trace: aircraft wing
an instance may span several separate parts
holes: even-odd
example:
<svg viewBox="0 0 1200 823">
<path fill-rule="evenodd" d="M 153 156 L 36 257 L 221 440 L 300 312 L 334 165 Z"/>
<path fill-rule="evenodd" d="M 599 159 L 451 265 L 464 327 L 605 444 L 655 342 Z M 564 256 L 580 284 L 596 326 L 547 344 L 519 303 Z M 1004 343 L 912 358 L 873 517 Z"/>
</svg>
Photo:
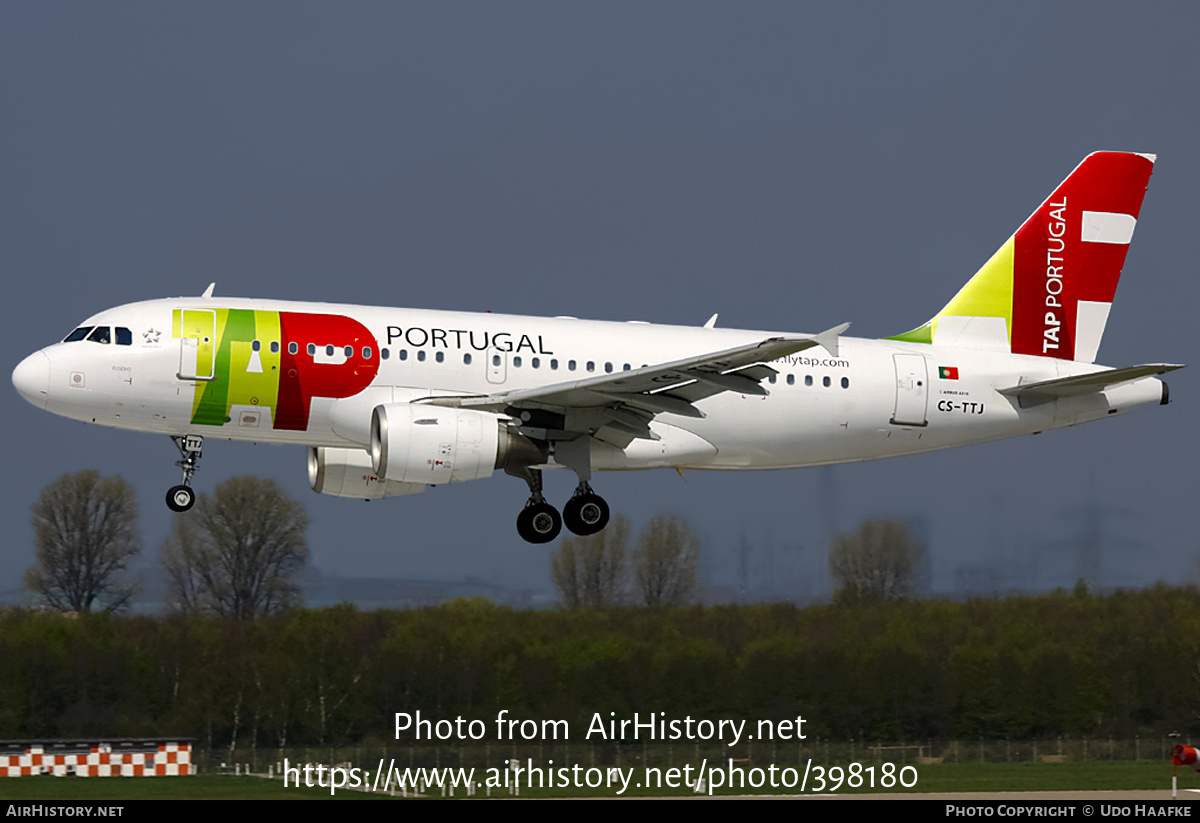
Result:
<svg viewBox="0 0 1200 823">
<path fill-rule="evenodd" d="M 635 438 L 658 439 L 647 425 L 656 414 L 672 413 L 695 418 L 706 416 L 694 402 L 726 391 L 761 396 L 768 394 L 759 382 L 778 372 L 766 363 L 819 345 L 837 356 L 837 337 L 850 325 L 846 323 L 814 336 L 774 337 L 743 346 L 654 365 L 538 387 L 501 392 L 488 395 L 429 399 L 423 402 L 449 401 L 458 406 L 511 414 L 528 411 L 532 424 L 545 429 L 552 440 L 557 432 L 567 439 L 582 433 L 593 434 L 622 448 Z M 536 412 L 550 413 L 549 418 Z"/>
<path fill-rule="evenodd" d="M 1151 376 L 1158 376 L 1184 367 L 1176 364 L 1146 364 L 1124 368 L 1104 370 L 1090 373 L 1019 385 L 999 390 L 1000 394 L 1017 399 L 1023 409 L 1063 398 L 1099 392 L 1111 386 Z"/>
</svg>

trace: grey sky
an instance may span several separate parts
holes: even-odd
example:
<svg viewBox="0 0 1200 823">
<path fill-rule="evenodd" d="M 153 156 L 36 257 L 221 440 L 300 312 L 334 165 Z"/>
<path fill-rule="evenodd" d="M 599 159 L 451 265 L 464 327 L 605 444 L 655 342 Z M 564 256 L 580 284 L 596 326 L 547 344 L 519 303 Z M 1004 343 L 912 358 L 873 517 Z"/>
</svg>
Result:
<svg viewBox="0 0 1200 823">
<path fill-rule="evenodd" d="M 907 330 L 930 318 L 1087 152 L 1107 148 L 1160 155 L 1099 356 L 1102 363 L 1194 362 L 1169 380 L 1174 405 L 1051 435 L 837 469 L 838 514 L 844 528 L 871 514 L 927 514 L 937 587 L 952 585 L 955 565 L 1024 557 L 1034 544 L 1064 537 L 1057 510 L 1095 496 L 1141 514 L 1131 528 L 1144 548 L 1119 564 L 1141 580 L 1195 578 L 1195 401 L 1196 213 L 1200 11 L 1186 4 L 582 3 L 10 3 L 0 4 L 0 212 L 7 305 L 1 352 L 9 368 L 95 311 L 134 300 L 199 292 L 215 279 L 218 294 L 697 324 L 719 310 L 721 326 L 813 332 L 850 319 L 854 335 L 877 337 Z M 302 449 L 209 442 L 196 484 L 204 492 L 235 473 L 273 476 L 309 507 L 315 563 L 343 575 L 486 576 L 515 585 L 544 585 L 547 548 L 522 544 L 513 527 L 525 485 L 506 476 L 372 504 L 318 497 L 308 490 Z M 44 485 L 63 473 L 93 467 L 131 479 L 139 493 L 146 553 L 154 558 L 171 522 L 161 496 L 179 478 L 168 439 L 77 424 L 32 408 L 8 386 L 0 395 L 4 423 L 0 590 L 16 586 L 33 556 L 29 508 Z M 694 521 L 713 553 L 747 536 L 798 550 L 805 568 L 824 569 L 819 472 L 602 474 L 594 485 L 637 524 L 664 510 Z M 547 477 L 551 495 L 561 504 L 574 480 L 565 474 Z"/>
</svg>

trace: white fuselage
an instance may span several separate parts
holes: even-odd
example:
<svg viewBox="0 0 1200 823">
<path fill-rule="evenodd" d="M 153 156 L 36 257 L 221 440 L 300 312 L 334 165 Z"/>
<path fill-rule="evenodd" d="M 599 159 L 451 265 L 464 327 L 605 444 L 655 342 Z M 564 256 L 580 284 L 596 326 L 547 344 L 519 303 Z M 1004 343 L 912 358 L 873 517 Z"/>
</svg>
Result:
<svg viewBox="0 0 1200 823">
<path fill-rule="evenodd" d="M 758 331 L 245 299 L 181 298 L 134 303 L 99 313 L 81 326 L 127 330 L 128 343 L 81 340 L 52 345 L 31 356 L 14 371 L 14 382 L 29 401 L 63 416 L 109 426 L 173 435 L 196 434 L 237 440 L 367 449 L 372 410 L 378 405 L 446 395 L 481 395 L 561 383 L 732 348 L 772 336 Z M 660 440 L 637 439 L 622 448 L 595 441 L 591 462 L 595 469 L 686 468 L 734 470 L 777 469 L 856 461 L 934 450 L 1074 425 L 1162 399 L 1163 385 L 1151 376 L 1090 394 L 1022 408 L 998 389 L 1101 370 L 1097 365 L 995 351 L 841 337 L 835 355 L 818 346 L 768 364 L 779 373 L 763 383 L 767 397 L 724 392 L 695 402 L 703 419 L 662 412 L 649 424 Z M 351 319 L 366 329 L 371 341 L 350 353 L 377 361 L 369 383 L 349 396 L 312 395 L 303 427 L 279 428 L 275 416 L 280 410 L 253 387 L 275 379 L 272 369 L 285 369 L 271 353 L 275 340 L 241 340 L 226 352 L 225 373 L 205 379 L 190 379 L 198 344 L 204 371 L 222 355 L 206 353 L 204 336 L 183 354 L 179 319 L 227 309 Z M 298 342 L 296 359 L 329 366 L 346 359 L 341 342 L 311 331 Z M 197 421 L 200 383 L 230 380 L 226 415 Z"/>
</svg>

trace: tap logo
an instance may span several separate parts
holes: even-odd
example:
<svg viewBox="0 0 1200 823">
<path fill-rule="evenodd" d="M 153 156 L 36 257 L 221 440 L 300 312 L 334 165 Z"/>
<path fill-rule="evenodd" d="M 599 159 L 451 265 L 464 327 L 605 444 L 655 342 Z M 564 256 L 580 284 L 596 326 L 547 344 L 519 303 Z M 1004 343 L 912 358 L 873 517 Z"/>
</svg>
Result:
<svg viewBox="0 0 1200 823">
<path fill-rule="evenodd" d="M 218 426 L 249 419 L 244 413 L 259 413 L 270 420 L 272 429 L 307 431 L 312 397 L 337 398 L 355 396 L 372 382 L 379 368 L 379 350 L 368 329 L 355 319 L 341 315 L 217 308 L 213 309 L 179 309 L 174 312 L 172 337 L 180 340 L 180 378 L 195 381 L 191 423 Z"/>
</svg>

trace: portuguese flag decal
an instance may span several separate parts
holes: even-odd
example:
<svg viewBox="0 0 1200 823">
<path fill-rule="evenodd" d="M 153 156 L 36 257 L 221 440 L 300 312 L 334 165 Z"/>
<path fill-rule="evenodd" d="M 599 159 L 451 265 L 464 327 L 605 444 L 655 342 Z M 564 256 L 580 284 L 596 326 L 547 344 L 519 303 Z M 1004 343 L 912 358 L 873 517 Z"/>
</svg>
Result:
<svg viewBox="0 0 1200 823">
<path fill-rule="evenodd" d="M 947 380 L 959 380 L 959 371 L 957 367 L 949 367 L 941 366 L 939 369 L 939 378 Z"/>
</svg>

